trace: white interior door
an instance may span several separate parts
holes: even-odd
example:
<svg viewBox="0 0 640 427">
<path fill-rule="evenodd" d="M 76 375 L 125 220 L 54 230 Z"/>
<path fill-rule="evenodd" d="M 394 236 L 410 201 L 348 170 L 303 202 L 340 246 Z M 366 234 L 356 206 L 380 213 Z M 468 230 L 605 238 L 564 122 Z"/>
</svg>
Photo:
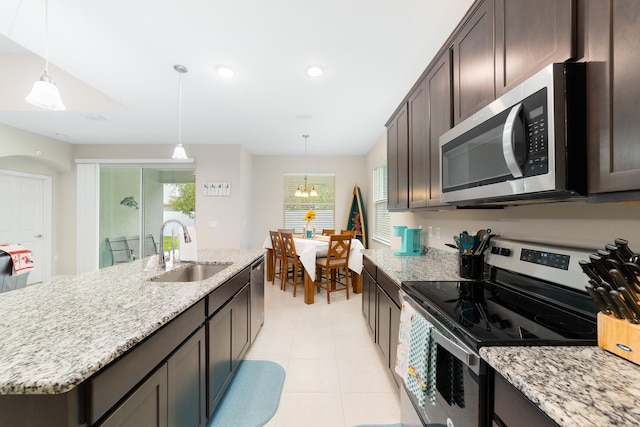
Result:
<svg viewBox="0 0 640 427">
<path fill-rule="evenodd" d="M 33 252 L 34 268 L 29 274 L 27 283 L 31 284 L 48 280 L 50 273 L 50 265 L 49 261 L 50 253 L 49 247 L 50 241 L 48 224 L 51 220 L 51 210 L 50 206 L 51 178 L 37 175 L 0 171 L 0 223 L 0 243 L 18 243 Z"/>
</svg>

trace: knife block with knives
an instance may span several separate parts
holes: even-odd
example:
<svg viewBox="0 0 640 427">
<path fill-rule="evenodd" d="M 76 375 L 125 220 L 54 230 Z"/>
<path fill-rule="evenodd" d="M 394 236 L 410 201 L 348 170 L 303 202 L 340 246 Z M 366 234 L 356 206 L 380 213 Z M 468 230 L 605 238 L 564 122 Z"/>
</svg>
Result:
<svg viewBox="0 0 640 427">
<path fill-rule="evenodd" d="M 598 345 L 608 351 L 640 365 L 640 264 L 639 256 L 631 251 L 626 240 L 619 238 L 612 244 L 607 244 L 604 250 L 600 250 L 589 256 L 589 261 L 581 260 L 579 264 L 583 271 L 589 278 L 589 284 L 584 287 L 599 307 L 600 311 L 597 315 L 597 323 Z"/>
<path fill-rule="evenodd" d="M 634 363 L 640 365 L 640 325 L 630 323 L 625 319 L 621 319 L 599 312 L 597 315 L 597 325 L 598 345 L 608 351 Z"/>
</svg>

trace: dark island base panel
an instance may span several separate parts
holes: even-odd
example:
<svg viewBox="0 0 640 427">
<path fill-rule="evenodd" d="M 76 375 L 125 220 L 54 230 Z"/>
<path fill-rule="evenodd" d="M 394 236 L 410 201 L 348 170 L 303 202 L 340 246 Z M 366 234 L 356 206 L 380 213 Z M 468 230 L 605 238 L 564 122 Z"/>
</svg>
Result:
<svg viewBox="0 0 640 427">
<path fill-rule="evenodd" d="M 57 427 L 70 427 L 87 426 L 86 419 L 86 414 L 82 398 L 85 394 L 85 388 L 83 384 L 66 393 L 54 395 L 0 395 L 0 427 Z"/>
</svg>

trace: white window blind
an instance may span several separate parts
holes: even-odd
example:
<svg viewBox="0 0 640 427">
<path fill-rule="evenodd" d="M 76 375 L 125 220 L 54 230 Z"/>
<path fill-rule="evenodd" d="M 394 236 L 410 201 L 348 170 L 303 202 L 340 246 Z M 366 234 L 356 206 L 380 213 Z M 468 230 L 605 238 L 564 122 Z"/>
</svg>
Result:
<svg viewBox="0 0 640 427">
<path fill-rule="evenodd" d="M 373 192 L 374 214 L 374 230 L 373 237 L 378 240 L 386 243 L 390 243 L 391 237 L 391 232 L 390 217 L 387 208 L 387 164 L 386 161 L 376 167 L 373 172 Z"/>
<path fill-rule="evenodd" d="M 317 197 L 302 198 L 294 196 L 296 189 L 304 187 L 304 174 L 284 174 L 284 228 L 293 228 L 297 233 L 301 233 L 306 225 L 304 218 L 309 209 L 314 209 L 316 216 L 312 223 L 319 234 L 323 229 L 335 229 L 334 224 L 335 192 L 335 175 L 331 174 L 307 174 L 307 186 L 309 191 L 313 186 L 318 193 Z"/>
</svg>

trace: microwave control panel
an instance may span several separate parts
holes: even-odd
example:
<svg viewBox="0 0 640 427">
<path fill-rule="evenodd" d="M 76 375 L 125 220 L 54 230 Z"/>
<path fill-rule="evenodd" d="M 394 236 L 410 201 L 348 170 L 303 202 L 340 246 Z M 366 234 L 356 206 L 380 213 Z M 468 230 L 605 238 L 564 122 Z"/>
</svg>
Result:
<svg viewBox="0 0 640 427">
<path fill-rule="evenodd" d="M 524 176 L 532 176 L 546 174 L 548 171 L 548 141 L 546 89 L 543 89 L 530 96 L 523 101 L 524 113 L 526 148 L 527 153 L 524 168 Z"/>
</svg>

